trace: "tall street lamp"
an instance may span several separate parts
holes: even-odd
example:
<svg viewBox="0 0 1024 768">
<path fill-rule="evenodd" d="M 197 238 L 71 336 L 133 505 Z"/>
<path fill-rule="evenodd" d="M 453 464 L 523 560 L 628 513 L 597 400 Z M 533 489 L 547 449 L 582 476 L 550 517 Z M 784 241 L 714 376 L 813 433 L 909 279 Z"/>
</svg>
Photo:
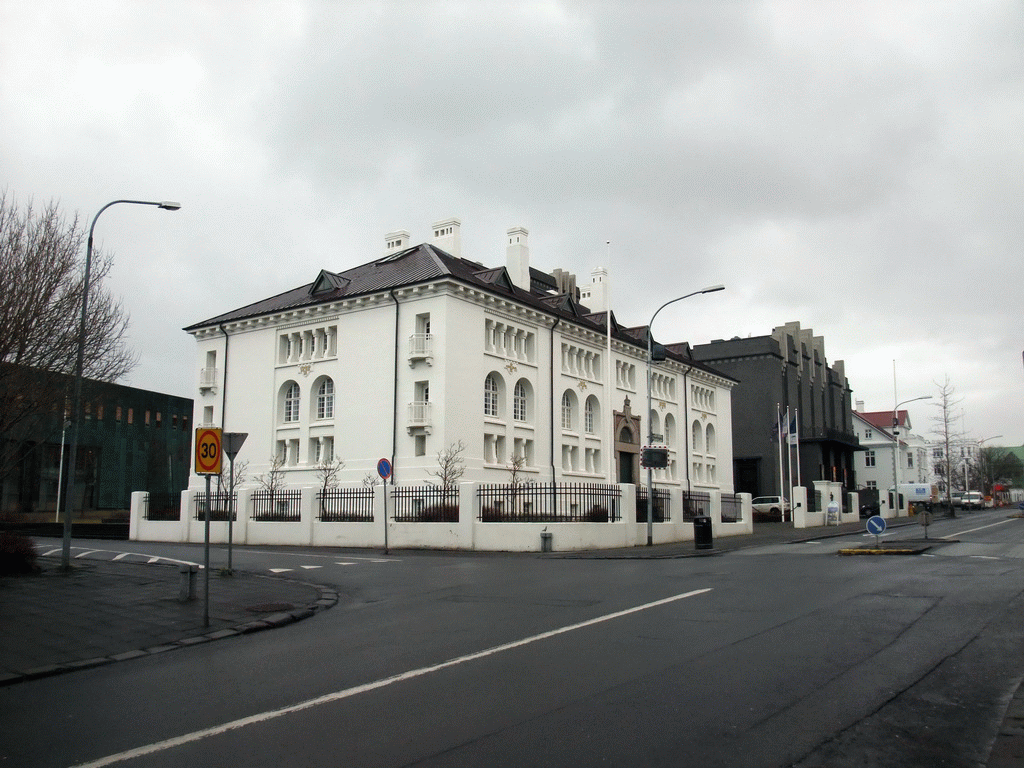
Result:
<svg viewBox="0 0 1024 768">
<path fill-rule="evenodd" d="M 893 410 L 892 423 L 892 431 L 894 440 L 893 457 L 893 469 L 894 485 L 891 509 L 902 509 L 899 501 L 898 480 L 899 450 L 899 432 L 898 411 L 899 407 L 908 403 L 920 400 L 931 399 L 932 395 L 924 395 L 897 403 Z"/>
<path fill-rule="evenodd" d="M 710 293 L 724 290 L 725 285 L 715 285 L 676 298 L 667 302 L 659 307 L 652 316 L 648 325 L 647 344 L 647 402 L 648 446 L 654 441 L 651 418 L 652 404 L 652 367 L 653 339 L 652 333 L 653 323 L 660 311 L 669 305 L 696 295 Z M 653 542 L 653 487 L 652 466 L 647 466 L 647 546 L 651 546 Z"/>
<path fill-rule="evenodd" d="M 82 294 L 82 301 L 72 406 L 72 431 L 69 452 L 68 474 L 63 532 L 62 567 L 65 571 L 70 568 L 71 528 L 75 486 L 76 455 L 78 444 L 81 419 L 81 398 L 89 291 L 89 286 L 94 229 L 98 218 L 108 208 L 117 204 L 151 205 L 162 209 L 176 211 L 181 207 L 179 202 L 166 201 L 115 200 L 104 205 L 94 216 L 89 229 Z"/>
</svg>

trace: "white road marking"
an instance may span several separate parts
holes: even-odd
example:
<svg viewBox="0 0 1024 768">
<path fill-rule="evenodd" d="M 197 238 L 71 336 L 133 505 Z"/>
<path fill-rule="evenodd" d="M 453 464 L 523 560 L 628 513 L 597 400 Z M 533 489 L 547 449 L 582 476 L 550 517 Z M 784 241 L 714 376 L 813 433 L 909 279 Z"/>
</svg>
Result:
<svg viewBox="0 0 1024 768">
<path fill-rule="evenodd" d="M 947 539 L 954 538 L 964 534 L 970 533 L 1005 524 L 1020 518 L 1012 518 L 1004 520 L 998 522 L 950 534 L 940 538 Z"/>
<path fill-rule="evenodd" d="M 153 564 L 161 561 L 163 558 L 155 556 L 152 557 L 151 557 L 147 560 L 147 564 Z"/>
<path fill-rule="evenodd" d="M 451 667 L 521 647 L 563 634 L 709 592 L 711 588 L 695 590 L 619 611 L 455 658 L 433 665 L 405 672 L 372 682 L 328 694 L 289 706 L 242 718 L 226 723 L 104 757 L 94 761 L 79 764 L 74 768 L 98 768 L 175 748 L 228 732 L 276 719 L 284 716 L 341 700 L 429 674 Z"/>
<path fill-rule="evenodd" d="M 301 569 L 309 570 L 318 569 L 323 567 L 324 566 L 314 565 L 304 565 L 299 567 L 303 568 Z"/>
<path fill-rule="evenodd" d="M 98 550 L 89 550 L 76 555 L 76 559 L 86 557 L 93 554 L 97 554 Z"/>
<path fill-rule="evenodd" d="M 968 557 L 975 559 L 997 560 L 1001 559 L 999 557 L 989 556 L 974 555 Z"/>
<path fill-rule="evenodd" d="M 122 552 L 114 557 L 112 561 L 118 561 L 128 556 L 129 553 L 125 552 Z"/>
<path fill-rule="evenodd" d="M 352 562 L 337 562 L 334 564 L 342 566 L 349 566 L 356 565 L 356 563 Z"/>
<path fill-rule="evenodd" d="M 268 569 L 273 573 L 281 573 L 290 572 L 294 569 L 286 568 L 270 568 L 272 569 Z"/>
</svg>

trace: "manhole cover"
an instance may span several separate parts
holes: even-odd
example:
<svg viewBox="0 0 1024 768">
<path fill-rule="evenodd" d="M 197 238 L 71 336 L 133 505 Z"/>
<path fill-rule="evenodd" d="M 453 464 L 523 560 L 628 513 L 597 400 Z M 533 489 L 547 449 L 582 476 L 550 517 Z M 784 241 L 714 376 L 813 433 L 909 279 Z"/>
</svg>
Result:
<svg viewBox="0 0 1024 768">
<path fill-rule="evenodd" d="M 289 611 L 295 608 L 294 604 L 286 603 L 268 603 L 249 607 L 246 611 L 257 613 L 273 613 Z"/>
</svg>

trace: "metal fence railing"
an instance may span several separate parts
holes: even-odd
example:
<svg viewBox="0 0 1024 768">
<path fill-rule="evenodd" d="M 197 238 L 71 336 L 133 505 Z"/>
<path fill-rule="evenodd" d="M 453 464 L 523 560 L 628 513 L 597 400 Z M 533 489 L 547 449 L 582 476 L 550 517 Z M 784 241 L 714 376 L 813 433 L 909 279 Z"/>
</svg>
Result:
<svg viewBox="0 0 1024 768">
<path fill-rule="evenodd" d="M 617 485 L 573 483 L 543 484 L 528 483 L 519 485 L 499 484 L 482 484 L 477 491 L 480 504 L 480 521 L 485 522 L 606 522 L 619 520 L 621 491 Z"/>
<path fill-rule="evenodd" d="M 683 517 L 684 521 L 692 521 L 694 517 L 701 516 L 708 516 L 710 513 L 710 493 L 701 491 L 683 491 Z"/>
<path fill-rule="evenodd" d="M 237 493 L 229 496 L 228 491 L 210 492 L 210 521 L 227 521 L 230 513 L 233 521 L 237 521 Z M 200 492 L 195 495 L 193 504 L 195 520 L 205 520 L 206 500 L 206 492 Z"/>
<path fill-rule="evenodd" d="M 742 506 L 739 496 L 735 494 L 725 494 L 724 492 L 721 496 L 721 522 L 726 523 L 742 522 Z"/>
<path fill-rule="evenodd" d="M 253 511 L 251 520 L 262 522 L 301 522 L 301 491 L 297 489 L 288 489 L 271 492 L 265 489 L 260 489 L 253 492 L 252 497 L 252 503 Z"/>
<path fill-rule="evenodd" d="M 395 507 L 393 519 L 397 522 L 459 522 L 459 491 L 457 486 L 446 488 L 442 486 L 394 486 L 391 491 Z"/>
<path fill-rule="evenodd" d="M 374 518 L 373 509 L 374 488 L 369 486 L 353 488 L 332 488 L 322 489 L 317 492 L 318 512 L 318 519 L 325 522 L 372 522 Z"/>
<path fill-rule="evenodd" d="M 671 521 L 671 509 L 670 494 L 668 490 L 663 488 L 653 488 L 652 521 L 658 523 Z M 636 485 L 636 522 L 647 522 L 648 488 L 644 485 Z"/>
<path fill-rule="evenodd" d="M 144 519 L 155 521 L 176 521 L 180 520 L 181 493 L 177 492 L 163 493 L 151 493 L 146 494 L 143 498 L 144 509 L 143 514 Z"/>
</svg>

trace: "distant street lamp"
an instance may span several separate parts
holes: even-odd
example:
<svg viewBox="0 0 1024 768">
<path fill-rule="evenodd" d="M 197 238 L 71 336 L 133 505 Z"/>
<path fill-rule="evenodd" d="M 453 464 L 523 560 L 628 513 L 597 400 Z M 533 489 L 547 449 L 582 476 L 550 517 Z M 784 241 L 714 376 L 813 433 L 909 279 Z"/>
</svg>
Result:
<svg viewBox="0 0 1024 768">
<path fill-rule="evenodd" d="M 175 211 L 181 208 L 180 203 L 168 201 L 159 202 L 132 200 L 115 200 L 104 205 L 94 217 L 89 228 L 82 294 L 82 301 L 72 406 L 72 431 L 69 452 L 68 475 L 63 532 L 62 569 L 66 570 L 70 569 L 71 527 L 75 487 L 76 456 L 78 444 L 81 419 L 81 397 L 84 361 L 91 261 L 93 245 L 93 234 L 97 219 L 108 208 L 117 204 L 151 205 L 163 209 Z"/>
<path fill-rule="evenodd" d="M 715 285 L 676 298 L 665 303 L 654 312 L 648 325 L 647 346 L 647 400 L 648 446 L 654 441 L 651 419 L 652 401 L 652 369 L 653 337 L 652 333 L 653 323 L 660 311 L 669 305 L 696 295 L 710 293 L 724 290 L 725 285 Z M 647 546 L 651 546 L 653 542 L 653 485 L 652 468 L 647 466 Z"/>
<path fill-rule="evenodd" d="M 898 410 L 901 405 L 920 400 L 931 399 L 932 395 L 924 395 L 900 402 L 893 408 L 892 425 L 892 431 L 894 440 L 893 457 L 893 470 L 894 484 L 892 502 L 890 513 L 894 509 L 902 509 L 899 501 L 898 478 L 899 450 Z"/>
</svg>

